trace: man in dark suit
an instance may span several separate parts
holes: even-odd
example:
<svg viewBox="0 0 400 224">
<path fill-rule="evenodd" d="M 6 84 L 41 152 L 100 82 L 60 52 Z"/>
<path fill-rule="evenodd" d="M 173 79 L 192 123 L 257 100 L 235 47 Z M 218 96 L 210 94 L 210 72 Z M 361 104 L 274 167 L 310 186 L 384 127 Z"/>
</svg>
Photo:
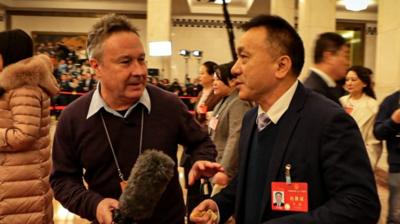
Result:
<svg viewBox="0 0 400 224">
<path fill-rule="evenodd" d="M 386 97 L 379 106 L 379 110 L 374 125 L 374 134 L 377 139 L 386 141 L 388 155 L 389 171 L 388 179 L 389 189 L 388 210 L 387 223 L 389 224 L 400 223 L 400 199 L 399 201 L 400 193 L 400 90 L 399 90 Z"/>
<path fill-rule="evenodd" d="M 304 62 L 304 47 L 301 39 L 294 29 L 281 17 L 265 15 L 254 18 L 243 26 L 245 32 L 238 43 L 238 59 L 232 69 L 232 73 L 236 76 L 236 82 L 240 98 L 257 102 L 259 106 L 247 112 L 243 120 L 239 145 L 240 154 L 239 173 L 226 188 L 212 198 L 204 201 L 195 208 L 191 220 L 197 223 L 216 223 L 208 211 L 218 214 L 219 223 L 224 223 L 230 215 L 234 215 L 237 223 L 249 224 L 266 223 L 270 224 L 307 223 L 377 223 L 380 211 L 380 206 L 372 171 L 360 133 L 354 120 L 337 105 L 330 100 L 305 88 L 297 79 Z M 290 196 L 285 194 L 285 207 L 277 211 L 271 202 L 271 193 L 277 184 L 292 186 L 308 185 L 301 197 L 293 196 L 293 200 L 299 199 L 303 212 L 295 211 Z M 270 120 L 261 120 L 266 114 Z"/>
<path fill-rule="evenodd" d="M 327 32 L 319 35 L 318 39 L 316 41 L 314 51 L 314 60 L 315 66 L 309 69 L 311 70 L 309 77 L 304 82 L 305 86 L 323 95 L 339 104 L 339 98 L 344 95 L 344 90 L 342 87 L 344 78 L 347 72 L 349 65 L 349 47 L 344 38 L 337 33 Z"/>
</svg>

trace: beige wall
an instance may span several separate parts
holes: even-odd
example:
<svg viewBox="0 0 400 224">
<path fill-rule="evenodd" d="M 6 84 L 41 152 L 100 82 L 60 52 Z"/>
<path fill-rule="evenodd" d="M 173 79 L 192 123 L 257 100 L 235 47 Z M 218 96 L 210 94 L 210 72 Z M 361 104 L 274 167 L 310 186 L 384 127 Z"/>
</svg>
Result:
<svg viewBox="0 0 400 224">
<path fill-rule="evenodd" d="M 375 32 L 368 32 L 368 29 L 372 29 L 377 27 L 377 24 L 375 23 L 366 23 L 366 27 L 367 31 L 365 37 L 365 43 L 364 48 L 365 46 L 364 59 L 364 66 L 365 66 L 371 69 L 375 72 L 375 68 L 376 54 L 377 33 Z"/>
<path fill-rule="evenodd" d="M 206 27 L 172 27 L 172 33 L 171 37 L 172 43 L 172 50 L 171 71 L 172 77 L 176 77 L 183 81 L 185 73 L 185 59 L 181 56 L 177 54 L 180 49 L 195 50 L 199 50 L 203 51 L 203 57 L 200 62 L 201 63 L 210 60 L 220 64 L 230 62 L 232 59 L 227 31 L 225 27 L 218 28 Z M 197 59 L 192 56 L 189 60 L 189 75 L 192 79 L 198 76 L 199 63 Z M 236 43 L 240 36 L 241 30 L 234 28 Z"/>
<path fill-rule="evenodd" d="M 201 61 L 212 60 L 218 63 L 223 63 L 231 61 L 231 54 L 228 42 L 227 32 L 225 28 L 181 27 L 171 27 L 172 54 L 171 59 L 171 78 L 177 78 L 182 82 L 184 81 L 185 69 L 185 63 L 183 57 L 178 55 L 179 49 L 198 50 L 203 50 L 203 57 Z M 73 17 L 60 17 L 38 16 L 11 16 L 12 28 L 19 28 L 24 30 L 29 33 L 33 31 L 52 32 L 71 32 L 86 33 L 97 19 L 95 18 Z M 146 52 L 148 47 L 146 37 L 146 21 L 143 19 L 131 19 L 132 23 L 138 27 Z M 198 60 L 192 57 L 189 60 L 189 74 L 191 78 L 197 77 L 198 71 Z M 240 35 L 241 31 L 235 29 L 237 40 Z M 189 17 L 192 19 L 206 19 L 201 17 Z M 153 67 L 150 63 L 149 68 Z M 214 18 L 221 20 L 223 18 Z M 205 18 L 210 19 L 210 17 Z"/>
<path fill-rule="evenodd" d="M 185 69 L 185 61 L 183 57 L 178 55 L 179 49 L 198 50 L 203 50 L 203 57 L 200 62 L 204 62 L 210 60 L 220 63 L 225 63 L 232 60 L 228 40 L 228 36 L 225 27 L 189 27 L 171 26 L 172 53 L 170 65 L 166 64 L 165 66 L 171 66 L 171 78 L 177 78 L 182 82 L 184 81 Z M 11 28 L 19 28 L 24 30 L 29 33 L 33 31 L 70 32 L 86 33 L 97 19 L 96 18 L 76 17 L 61 17 L 39 16 L 19 16 L 11 16 Z M 374 70 L 375 68 L 376 34 L 374 35 L 366 35 L 365 40 L 365 66 L 369 67 Z M 145 47 L 146 51 L 148 47 L 146 36 L 146 23 L 145 19 L 131 19 L 132 23 L 139 28 L 140 35 Z M 189 66 L 189 74 L 192 79 L 198 76 L 198 59 L 191 57 L 188 62 Z M 207 17 L 179 16 L 172 19 L 194 19 L 223 20 L 223 17 Z M 237 42 L 242 32 L 235 28 L 235 37 Z M 233 21 L 242 20 L 247 20 L 244 18 L 232 18 Z M 369 26 L 377 26 L 374 22 L 366 25 Z M 0 20 L 0 31 L 2 27 L 2 23 Z M 149 63 L 148 67 L 155 67 Z"/>
</svg>

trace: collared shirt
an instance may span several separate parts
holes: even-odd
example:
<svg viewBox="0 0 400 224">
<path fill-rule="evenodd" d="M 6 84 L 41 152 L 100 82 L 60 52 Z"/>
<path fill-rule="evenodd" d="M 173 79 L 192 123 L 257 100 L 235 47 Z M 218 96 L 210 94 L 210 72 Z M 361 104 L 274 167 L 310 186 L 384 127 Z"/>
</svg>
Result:
<svg viewBox="0 0 400 224">
<path fill-rule="evenodd" d="M 262 113 L 266 113 L 273 123 L 276 124 L 288 108 L 297 88 L 298 84 L 298 79 L 275 103 L 271 106 L 267 112 L 265 112 L 259 105 L 258 108 L 258 116 Z"/>
<path fill-rule="evenodd" d="M 100 82 L 99 82 L 95 91 L 93 94 L 89 107 L 88 113 L 86 118 L 88 119 L 95 114 L 102 108 L 103 108 L 108 112 L 116 116 L 121 118 L 125 118 L 129 115 L 133 108 L 134 108 L 140 103 L 144 105 L 147 109 L 149 114 L 150 113 L 151 107 L 151 103 L 149 95 L 147 89 L 145 88 L 142 95 L 139 100 L 139 101 L 132 105 L 127 111 L 124 116 L 123 116 L 115 110 L 109 107 L 102 97 L 100 93 L 100 87 L 101 89 Z"/>
<path fill-rule="evenodd" d="M 322 71 L 316 68 L 312 67 L 309 69 L 313 71 L 318 75 L 325 81 L 329 88 L 330 87 L 336 87 L 336 83 L 334 79 L 329 76 L 329 75 Z"/>
</svg>

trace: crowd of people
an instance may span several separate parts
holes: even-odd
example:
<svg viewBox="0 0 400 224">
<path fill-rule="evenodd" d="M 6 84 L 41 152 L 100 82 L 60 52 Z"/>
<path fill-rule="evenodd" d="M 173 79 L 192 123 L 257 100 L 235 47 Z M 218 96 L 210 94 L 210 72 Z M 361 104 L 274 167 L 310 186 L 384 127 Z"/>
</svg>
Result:
<svg viewBox="0 0 400 224">
<path fill-rule="evenodd" d="M 86 51 L 82 46 L 78 46 L 75 50 L 73 47 L 66 46 L 62 41 L 54 43 L 55 42 L 48 41 L 48 42 L 38 44 L 35 49 L 35 54 L 45 54 L 49 56 L 54 66 L 53 74 L 59 83 L 60 93 L 53 98 L 52 106 L 66 106 L 80 96 L 96 88 L 97 82 L 96 74 L 89 62 Z M 148 82 L 182 97 L 182 99 L 189 109 L 193 110 L 195 100 L 189 98 L 192 97 L 197 97 L 202 88 L 198 78 L 191 79 L 187 76 L 184 83 L 179 82 L 176 78 L 171 81 L 167 78 L 160 79 L 158 76 L 148 77 Z M 54 113 L 58 115 L 60 111 Z M 61 109 L 64 107 L 58 107 Z"/>
<path fill-rule="evenodd" d="M 271 15 L 260 15 L 243 24 L 244 32 L 238 43 L 236 61 L 220 65 L 210 60 L 200 66 L 198 80 L 193 82 L 187 77 L 183 86 L 178 81 L 148 77 L 144 48 L 137 29 L 123 16 L 111 14 L 100 19 L 88 33 L 87 55 L 82 48 L 72 52 L 61 44 L 41 44 L 35 50 L 40 55 L 34 56 L 31 38 L 22 30 L 0 32 L 0 155 L 8 160 L 0 164 L 0 223 L 52 223 L 52 194 L 68 210 L 95 223 L 113 224 L 113 211 L 119 207 L 119 197 L 127 187 L 127 179 L 138 157 L 146 150 L 155 149 L 170 157 L 176 165 L 184 166 L 187 183 L 187 200 L 185 206 L 176 168 L 171 180 L 154 203 L 155 210 L 145 219 L 129 218 L 140 223 L 185 223 L 185 215 L 188 223 L 377 223 L 381 209 L 374 174 L 383 149 L 383 139 L 387 142 L 389 169 L 389 209 L 387 223 L 400 223 L 400 92 L 396 91 L 378 104 L 373 88 L 373 71 L 362 66 L 350 66 L 349 55 L 350 49 L 344 38 L 335 33 L 327 32 L 317 36 L 314 52 L 314 64 L 307 79 L 302 83 L 298 79 L 304 64 L 304 47 L 301 37 L 289 23 L 280 17 Z M 50 98 L 55 105 L 67 105 L 59 117 L 52 147 L 50 143 Z M 178 144 L 184 147 L 181 164 L 176 164 Z M 211 188 L 206 196 L 199 190 L 209 179 Z"/>
</svg>

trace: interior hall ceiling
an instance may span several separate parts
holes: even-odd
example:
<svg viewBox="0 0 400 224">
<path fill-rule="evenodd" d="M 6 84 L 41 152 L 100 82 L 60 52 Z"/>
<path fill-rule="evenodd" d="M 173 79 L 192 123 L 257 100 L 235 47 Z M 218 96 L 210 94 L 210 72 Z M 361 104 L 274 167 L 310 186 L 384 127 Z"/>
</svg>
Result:
<svg viewBox="0 0 400 224">
<path fill-rule="evenodd" d="M 115 12 L 146 15 L 147 5 L 147 0 L 0 0 L 0 8 L 4 8 L 7 10 L 30 11 L 41 11 L 58 12 L 56 11 L 71 12 Z M 222 15 L 222 6 L 218 4 L 213 3 L 208 0 L 172 0 L 172 15 Z M 251 17 L 255 15 L 268 13 L 269 11 L 270 0 L 232 0 L 229 4 L 228 9 L 231 15 Z M 371 4 L 366 11 L 368 12 L 377 13 L 377 0 L 370 0 Z M 345 11 L 342 0 L 337 0 L 337 11 Z"/>
</svg>

